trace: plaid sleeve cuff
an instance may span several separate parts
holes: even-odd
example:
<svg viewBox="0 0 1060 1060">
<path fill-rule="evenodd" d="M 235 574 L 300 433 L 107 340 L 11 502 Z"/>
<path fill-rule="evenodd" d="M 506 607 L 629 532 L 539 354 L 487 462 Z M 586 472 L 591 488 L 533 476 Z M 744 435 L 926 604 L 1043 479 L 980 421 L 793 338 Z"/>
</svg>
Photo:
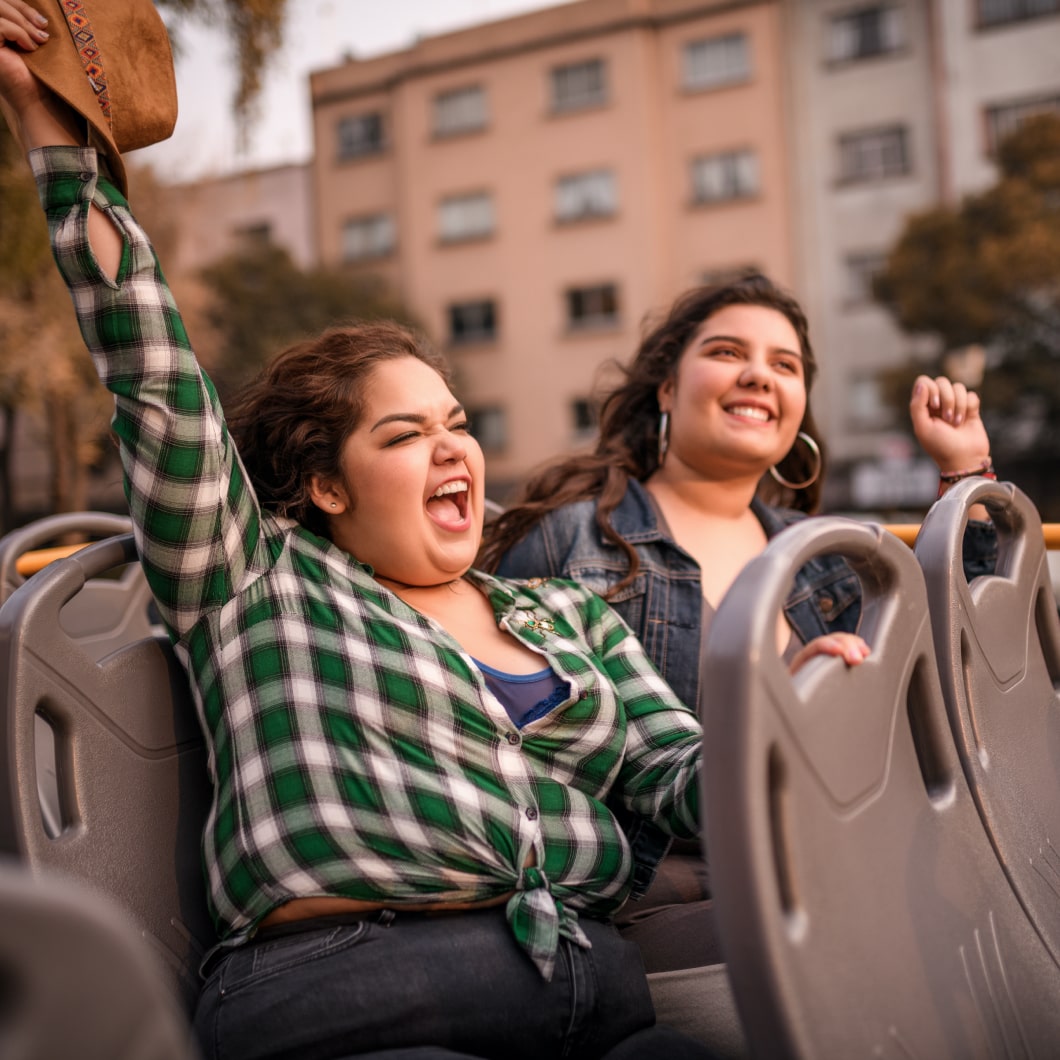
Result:
<svg viewBox="0 0 1060 1060">
<path fill-rule="evenodd" d="M 109 178 L 107 170 L 101 166 L 96 150 L 88 147 L 52 146 L 35 149 L 27 155 L 37 184 L 42 206 L 47 213 L 67 211 L 76 205 L 93 199 L 98 189 L 107 203 L 124 203 L 124 199 Z"/>
</svg>

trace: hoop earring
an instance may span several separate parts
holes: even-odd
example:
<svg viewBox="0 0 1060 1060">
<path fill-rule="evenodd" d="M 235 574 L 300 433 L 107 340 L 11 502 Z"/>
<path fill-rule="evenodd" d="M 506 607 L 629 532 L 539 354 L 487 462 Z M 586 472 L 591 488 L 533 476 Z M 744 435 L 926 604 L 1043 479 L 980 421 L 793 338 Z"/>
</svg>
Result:
<svg viewBox="0 0 1060 1060">
<path fill-rule="evenodd" d="M 660 414 L 658 434 L 658 467 L 662 467 L 669 448 L 670 440 L 669 436 L 670 428 L 670 415 L 668 411 L 662 411 Z"/>
<path fill-rule="evenodd" d="M 770 466 L 769 471 L 773 478 L 782 485 L 793 490 L 805 489 L 817 481 L 820 475 L 822 467 L 822 459 L 819 447 L 812 437 L 803 431 L 798 431 L 797 440 L 802 440 L 816 459 L 816 466 L 812 474 L 805 481 L 796 484 L 784 478 L 774 465 Z"/>
</svg>

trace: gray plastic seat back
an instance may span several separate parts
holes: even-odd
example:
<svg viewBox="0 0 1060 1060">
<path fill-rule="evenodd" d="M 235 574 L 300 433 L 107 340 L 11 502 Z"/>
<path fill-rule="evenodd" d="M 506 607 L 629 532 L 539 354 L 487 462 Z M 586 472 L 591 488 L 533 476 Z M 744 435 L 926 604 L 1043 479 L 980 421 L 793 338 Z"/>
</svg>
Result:
<svg viewBox="0 0 1060 1060">
<path fill-rule="evenodd" d="M 60 616 L 62 628 L 80 640 L 85 648 L 100 658 L 118 646 L 153 632 L 152 599 L 140 565 L 135 562 L 108 577 L 92 579 L 63 609 Z M 76 512 L 47 517 L 15 530 L 0 539 L 0 605 L 27 580 L 18 572 L 18 561 L 29 552 L 52 544 L 73 533 L 88 538 L 108 537 L 131 532 L 131 521 L 128 517 L 99 512 Z"/>
<path fill-rule="evenodd" d="M 962 483 L 947 493 L 926 516 L 915 551 L 923 569 L 936 633 L 935 644 L 944 697 L 964 770 L 990 837 L 1014 889 L 1057 960 L 1060 960 L 1060 625 L 1039 515 L 1029 498 L 1011 484 L 981 480 Z M 966 582 L 962 566 L 962 544 L 969 506 L 987 502 L 1000 539 L 997 574 Z"/>
<path fill-rule="evenodd" d="M 200 837 L 211 796 L 204 746 L 185 675 L 164 636 L 135 639 L 100 660 L 58 623 L 59 612 L 91 581 L 111 569 L 137 560 L 131 534 L 96 543 L 45 568 L 24 584 L 0 607 L 0 688 L 4 713 L 0 741 L 0 847 L 41 873 L 55 871 L 91 882 L 130 912 L 167 963 L 190 1003 L 197 989 L 196 967 L 204 949 L 212 943 L 200 854 Z M 54 736 L 58 821 L 50 821 L 39 794 L 37 741 L 42 721 Z"/>
<path fill-rule="evenodd" d="M 0 1011 L 0 1054 L 7 1060 L 192 1060 L 198 1054 L 192 1041 L 190 1028 L 163 976 L 161 967 L 119 909 L 86 886 L 54 877 L 36 878 L 23 868 L 3 859 L 0 863 Z"/>
<path fill-rule="evenodd" d="M 708 845 L 723 945 L 741 1018 L 754 1056 L 811 1059 L 858 1056 L 955 1058 L 1054 1056 L 1060 1037 L 1060 971 L 1019 905 L 982 826 L 949 732 L 936 666 L 923 575 L 911 550 L 881 528 L 838 518 L 820 518 L 789 527 L 744 569 L 718 608 L 704 657 L 708 708 L 705 729 L 704 791 Z M 846 554 L 864 586 L 862 633 L 874 650 L 868 661 L 850 669 L 838 659 L 815 659 L 793 679 L 776 651 L 776 621 L 797 570 L 815 554 Z"/>
</svg>

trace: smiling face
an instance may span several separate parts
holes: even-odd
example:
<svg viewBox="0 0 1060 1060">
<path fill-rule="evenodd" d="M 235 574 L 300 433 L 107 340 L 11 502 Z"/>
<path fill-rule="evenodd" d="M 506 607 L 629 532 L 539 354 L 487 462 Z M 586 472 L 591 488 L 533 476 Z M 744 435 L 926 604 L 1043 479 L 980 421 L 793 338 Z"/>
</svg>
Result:
<svg viewBox="0 0 1060 1060">
<path fill-rule="evenodd" d="M 480 447 L 468 433 L 467 416 L 441 377 L 431 367 L 410 356 L 377 364 L 366 387 L 364 414 L 344 445 L 341 456 L 342 482 L 314 481 L 313 501 L 328 515 L 333 543 L 373 567 L 378 578 L 415 586 L 430 586 L 450 582 L 464 574 L 474 560 L 480 544 L 484 507 L 484 462 Z"/>
<path fill-rule="evenodd" d="M 684 470 L 698 477 L 716 479 L 738 474 L 758 477 L 791 450 L 807 407 L 807 398 L 803 358 L 796 329 L 782 312 L 758 305 L 729 305 L 705 319 L 681 354 L 674 375 L 658 388 L 660 410 L 670 412 L 670 445 L 663 470 L 667 475 Z"/>
</svg>

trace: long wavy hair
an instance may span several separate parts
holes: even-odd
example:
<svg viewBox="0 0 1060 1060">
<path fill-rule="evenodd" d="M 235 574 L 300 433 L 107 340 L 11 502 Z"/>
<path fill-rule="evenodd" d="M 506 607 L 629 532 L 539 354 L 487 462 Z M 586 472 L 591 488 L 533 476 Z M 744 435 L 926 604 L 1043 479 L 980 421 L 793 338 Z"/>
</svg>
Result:
<svg viewBox="0 0 1060 1060">
<path fill-rule="evenodd" d="M 260 503 L 268 510 L 292 518 L 321 536 L 328 536 L 327 516 L 313 503 L 310 488 L 313 477 L 342 481 L 341 456 L 344 444 L 364 415 L 364 389 L 373 370 L 381 362 L 411 356 L 433 368 L 449 384 L 449 365 L 424 337 L 392 321 L 375 321 L 330 328 L 317 337 L 297 343 L 278 354 L 226 408 L 226 418 L 235 444 Z"/>
<path fill-rule="evenodd" d="M 659 385 L 673 376 L 683 352 L 703 322 L 719 310 L 732 305 L 760 306 L 781 312 L 795 329 L 803 358 L 807 405 L 799 428 L 818 443 L 824 460 L 824 448 L 810 408 L 809 395 L 817 370 L 805 315 L 795 299 L 760 273 L 749 273 L 731 282 L 693 288 L 681 295 L 661 318 L 649 319 L 640 345 L 631 363 L 620 368 L 624 381 L 603 398 L 598 438 L 594 451 L 561 458 L 531 475 L 503 514 L 487 526 L 478 565 L 487 570 L 495 570 L 505 552 L 521 540 L 546 514 L 562 506 L 586 499 L 597 499 L 596 520 L 604 537 L 622 550 L 629 562 L 628 574 L 609 591 L 618 592 L 632 581 L 640 567 L 636 552 L 611 526 L 611 514 L 623 497 L 631 478 L 643 483 L 658 467 L 660 409 L 658 399 Z M 808 512 L 815 511 L 820 502 L 821 476 L 810 486 L 796 491 L 782 486 L 766 473 L 757 490 L 762 500 Z M 801 482 L 812 476 L 817 459 L 799 442 L 775 467 L 790 482 Z"/>
</svg>

